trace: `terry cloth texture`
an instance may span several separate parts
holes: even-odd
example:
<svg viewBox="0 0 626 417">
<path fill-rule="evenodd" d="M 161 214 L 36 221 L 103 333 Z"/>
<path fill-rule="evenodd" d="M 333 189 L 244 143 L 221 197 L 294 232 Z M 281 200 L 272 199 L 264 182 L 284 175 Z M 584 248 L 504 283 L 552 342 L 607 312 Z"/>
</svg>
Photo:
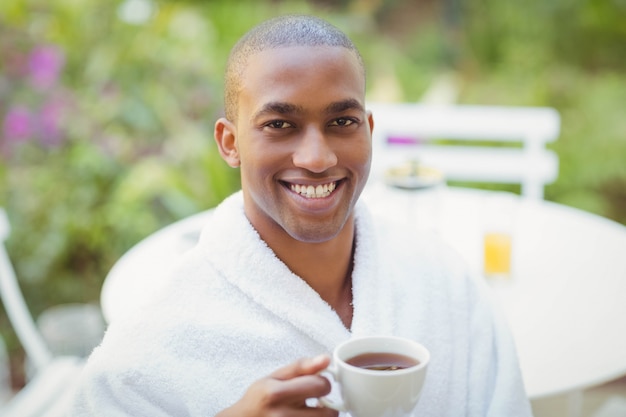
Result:
<svg viewBox="0 0 626 417">
<path fill-rule="evenodd" d="M 431 351 L 431 362 L 415 416 L 519 417 L 532 415 L 524 390 L 513 341 L 500 313 L 493 308 L 486 284 L 468 275 L 468 269 L 458 256 L 434 237 L 407 233 L 373 219 L 361 202 L 356 209 L 356 247 L 353 274 L 354 316 L 351 330 L 346 329 L 339 317 L 317 293 L 287 267 L 260 238 L 244 215 L 242 193 L 238 192 L 218 206 L 205 226 L 198 245 L 186 254 L 171 275 L 163 291 L 153 298 L 133 317 L 112 323 L 102 343 L 91 356 L 83 373 L 72 416 L 150 416 L 203 417 L 212 416 L 239 400 L 252 382 L 299 358 L 331 352 L 336 345 L 351 337 L 386 334 L 408 337 L 425 345 Z"/>
</svg>

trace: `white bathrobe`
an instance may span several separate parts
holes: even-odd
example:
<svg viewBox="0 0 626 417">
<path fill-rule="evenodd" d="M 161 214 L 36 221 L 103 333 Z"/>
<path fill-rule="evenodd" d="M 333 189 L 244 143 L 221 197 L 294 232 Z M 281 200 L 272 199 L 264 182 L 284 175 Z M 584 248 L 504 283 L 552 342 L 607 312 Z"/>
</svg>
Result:
<svg viewBox="0 0 626 417">
<path fill-rule="evenodd" d="M 163 291 L 153 298 L 132 318 L 112 323 L 101 346 L 94 351 L 83 373 L 72 416 L 209 417 L 238 401 L 252 382 L 297 359 L 331 352 L 336 345 L 353 336 L 388 334 L 412 338 L 424 344 L 431 352 L 431 363 L 415 416 L 485 416 L 502 417 L 531 416 L 530 406 L 524 391 L 513 342 L 500 313 L 492 309 L 485 284 L 468 276 L 468 270 L 458 257 L 433 237 L 417 236 L 375 221 L 361 202 L 356 209 L 356 247 L 353 274 L 354 315 L 351 329 L 346 329 L 339 317 L 317 293 L 283 264 L 259 237 L 244 215 L 242 195 L 240 191 L 225 200 L 216 210 L 204 228 L 199 242 L 174 270 Z"/>
</svg>

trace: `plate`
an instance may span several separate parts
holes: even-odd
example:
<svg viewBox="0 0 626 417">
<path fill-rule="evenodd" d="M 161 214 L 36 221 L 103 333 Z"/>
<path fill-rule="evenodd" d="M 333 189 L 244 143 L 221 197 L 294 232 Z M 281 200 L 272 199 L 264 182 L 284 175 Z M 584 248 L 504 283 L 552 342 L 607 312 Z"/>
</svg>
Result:
<svg viewBox="0 0 626 417">
<path fill-rule="evenodd" d="M 421 165 L 415 162 L 407 162 L 407 163 L 388 169 L 385 173 L 385 182 L 389 185 L 397 188 L 414 190 L 430 188 L 443 184 L 444 178 L 442 172 L 434 168 Z"/>
</svg>

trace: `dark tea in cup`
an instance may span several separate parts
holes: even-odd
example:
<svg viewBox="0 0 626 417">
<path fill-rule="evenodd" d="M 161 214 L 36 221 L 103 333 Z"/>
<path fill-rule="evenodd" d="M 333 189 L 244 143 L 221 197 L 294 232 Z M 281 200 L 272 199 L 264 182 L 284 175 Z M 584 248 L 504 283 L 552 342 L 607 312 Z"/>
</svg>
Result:
<svg viewBox="0 0 626 417">
<path fill-rule="evenodd" d="M 347 363 L 353 366 L 369 370 L 390 371 L 405 369 L 418 365 L 419 361 L 416 359 L 402 354 L 383 352 L 371 352 L 369 353 L 363 353 L 346 360 Z"/>
</svg>

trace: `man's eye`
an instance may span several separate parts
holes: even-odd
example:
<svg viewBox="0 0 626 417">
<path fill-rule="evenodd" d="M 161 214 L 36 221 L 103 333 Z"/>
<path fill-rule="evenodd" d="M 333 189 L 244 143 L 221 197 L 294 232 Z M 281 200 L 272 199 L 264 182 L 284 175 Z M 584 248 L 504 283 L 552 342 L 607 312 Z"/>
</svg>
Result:
<svg viewBox="0 0 626 417">
<path fill-rule="evenodd" d="M 282 120 L 276 120 L 270 122 L 266 124 L 266 126 L 275 129 L 284 129 L 289 128 L 294 126 L 290 123 Z"/>
<path fill-rule="evenodd" d="M 349 126 L 355 123 L 356 123 L 356 121 L 350 118 L 340 118 L 336 119 L 332 122 L 331 123 L 332 126 L 343 126 L 341 127 Z"/>
</svg>

